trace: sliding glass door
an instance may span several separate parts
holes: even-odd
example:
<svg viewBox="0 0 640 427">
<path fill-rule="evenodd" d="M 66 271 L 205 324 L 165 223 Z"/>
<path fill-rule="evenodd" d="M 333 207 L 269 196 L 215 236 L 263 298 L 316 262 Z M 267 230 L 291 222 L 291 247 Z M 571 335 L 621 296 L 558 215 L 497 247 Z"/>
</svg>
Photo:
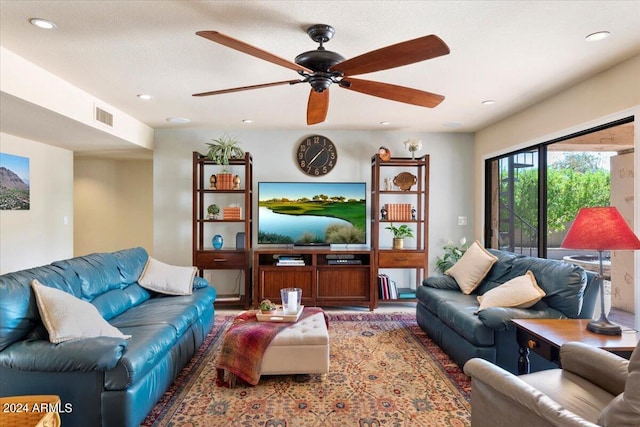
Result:
<svg viewBox="0 0 640 427">
<path fill-rule="evenodd" d="M 532 256 L 538 256 L 539 216 L 539 161 L 539 154 L 537 149 L 515 153 L 496 159 L 490 163 L 491 176 L 490 185 L 491 202 L 490 217 L 491 229 L 490 246 L 512 252 L 523 253 Z"/>
<path fill-rule="evenodd" d="M 563 260 L 579 265 L 588 270 L 598 271 L 597 252 L 562 249 L 561 244 L 567 231 L 580 208 L 594 206 L 615 206 L 633 229 L 634 213 L 634 151 L 633 116 L 622 120 L 500 156 L 486 161 L 485 246 L 526 255 Z M 635 292 L 640 292 L 635 285 L 633 252 L 614 251 L 606 254 L 604 278 L 608 296 L 604 303 L 624 313 L 635 313 Z"/>
</svg>

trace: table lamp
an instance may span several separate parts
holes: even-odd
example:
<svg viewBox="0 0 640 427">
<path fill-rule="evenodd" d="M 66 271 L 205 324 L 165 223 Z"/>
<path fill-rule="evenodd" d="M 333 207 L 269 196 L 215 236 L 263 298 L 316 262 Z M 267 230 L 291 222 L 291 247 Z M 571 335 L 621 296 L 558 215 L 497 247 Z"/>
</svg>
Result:
<svg viewBox="0 0 640 427">
<path fill-rule="evenodd" d="M 562 248 L 574 249 L 595 250 L 599 253 L 599 277 L 601 313 L 599 319 L 588 322 L 587 329 L 593 333 L 608 335 L 621 335 L 621 326 L 611 323 L 607 318 L 605 312 L 603 275 L 603 260 L 602 251 L 607 250 L 633 250 L 640 249 L 640 241 L 615 207 L 591 207 L 580 209 L 574 221 L 561 244 Z"/>
</svg>

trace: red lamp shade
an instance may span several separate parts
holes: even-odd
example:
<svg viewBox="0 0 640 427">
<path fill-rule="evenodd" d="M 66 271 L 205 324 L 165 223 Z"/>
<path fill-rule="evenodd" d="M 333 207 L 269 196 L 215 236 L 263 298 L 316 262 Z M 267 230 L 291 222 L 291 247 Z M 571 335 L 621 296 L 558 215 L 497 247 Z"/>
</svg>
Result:
<svg viewBox="0 0 640 427">
<path fill-rule="evenodd" d="M 592 207 L 590 208 L 581 208 L 560 247 L 572 249 L 588 249 L 600 251 L 609 250 L 629 250 L 640 249 L 640 240 L 633 232 L 617 209 L 614 207 Z"/>
</svg>

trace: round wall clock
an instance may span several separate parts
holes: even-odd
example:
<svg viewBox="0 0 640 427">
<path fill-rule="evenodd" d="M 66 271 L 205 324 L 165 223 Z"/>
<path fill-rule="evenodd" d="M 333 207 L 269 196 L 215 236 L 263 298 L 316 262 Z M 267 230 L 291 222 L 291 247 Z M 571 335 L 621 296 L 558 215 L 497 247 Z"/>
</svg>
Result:
<svg viewBox="0 0 640 427">
<path fill-rule="evenodd" d="M 296 160 L 301 170 L 306 174 L 310 176 L 323 176 L 330 172 L 336 165 L 338 156 L 337 150 L 333 142 L 329 139 L 320 135 L 312 135 L 303 140 L 298 146 Z"/>
</svg>

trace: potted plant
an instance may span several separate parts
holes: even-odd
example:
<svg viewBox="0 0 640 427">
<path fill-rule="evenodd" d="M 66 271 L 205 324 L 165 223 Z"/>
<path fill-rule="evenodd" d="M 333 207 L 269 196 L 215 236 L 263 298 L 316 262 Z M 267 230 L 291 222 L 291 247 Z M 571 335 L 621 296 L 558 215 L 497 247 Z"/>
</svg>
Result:
<svg viewBox="0 0 640 427">
<path fill-rule="evenodd" d="M 209 219 L 216 219 L 220 211 L 220 209 L 217 204 L 212 204 L 208 206 L 207 211 L 209 215 Z"/>
<path fill-rule="evenodd" d="M 460 246 L 456 246 L 451 240 L 443 246 L 443 256 L 437 258 L 435 265 L 437 270 L 442 274 L 454 265 L 462 256 L 468 248 L 465 236 L 460 241 Z"/>
<path fill-rule="evenodd" d="M 393 234 L 393 249 L 403 249 L 404 245 L 404 238 L 406 237 L 413 238 L 414 236 L 413 231 L 408 225 L 404 224 L 398 227 L 395 227 L 392 222 L 390 225 L 384 228 L 390 230 Z"/>
<path fill-rule="evenodd" d="M 264 314 L 272 314 L 275 310 L 276 312 L 276 305 L 271 302 L 271 301 L 267 299 L 260 301 L 259 307 L 263 315 Z"/>
<path fill-rule="evenodd" d="M 226 167 L 229 163 L 229 159 L 240 159 L 244 157 L 245 153 L 239 146 L 240 141 L 232 137 L 225 133 L 220 138 L 212 140 L 212 143 L 207 143 L 209 149 L 205 155 L 207 159 L 217 162 L 215 163 L 223 166 L 222 173 L 216 175 L 216 188 L 222 190 L 229 190 L 233 188 L 233 175 L 227 172 Z"/>
</svg>

